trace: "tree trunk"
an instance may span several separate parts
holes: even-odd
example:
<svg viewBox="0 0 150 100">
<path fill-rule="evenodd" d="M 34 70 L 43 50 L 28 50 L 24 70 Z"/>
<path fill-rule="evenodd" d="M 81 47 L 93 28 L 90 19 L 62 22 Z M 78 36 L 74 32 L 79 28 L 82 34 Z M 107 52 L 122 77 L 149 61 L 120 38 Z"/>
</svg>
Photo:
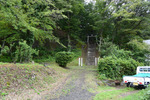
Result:
<svg viewBox="0 0 150 100">
<path fill-rule="evenodd" d="M 3 49 L 5 45 L 5 41 L 4 40 L 1 48 Z"/>
<path fill-rule="evenodd" d="M 71 41 L 69 33 L 68 35 L 68 50 L 70 53 L 71 49 Z"/>
<path fill-rule="evenodd" d="M 70 34 L 69 36 L 70 32 L 70 28 L 69 28 L 68 33 L 68 51 L 71 52 L 71 43 Z M 70 26 L 70 20 L 69 11 L 68 13 L 68 27 L 71 27 Z"/>
</svg>

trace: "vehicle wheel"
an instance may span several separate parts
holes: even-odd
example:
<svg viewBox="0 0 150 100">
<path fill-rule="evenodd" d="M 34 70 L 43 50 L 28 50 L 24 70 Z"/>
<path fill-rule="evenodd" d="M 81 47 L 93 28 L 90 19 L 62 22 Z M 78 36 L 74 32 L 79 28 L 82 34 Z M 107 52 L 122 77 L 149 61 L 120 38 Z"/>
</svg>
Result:
<svg viewBox="0 0 150 100">
<path fill-rule="evenodd" d="M 130 83 L 127 83 L 126 86 L 129 87 L 130 85 Z"/>
</svg>

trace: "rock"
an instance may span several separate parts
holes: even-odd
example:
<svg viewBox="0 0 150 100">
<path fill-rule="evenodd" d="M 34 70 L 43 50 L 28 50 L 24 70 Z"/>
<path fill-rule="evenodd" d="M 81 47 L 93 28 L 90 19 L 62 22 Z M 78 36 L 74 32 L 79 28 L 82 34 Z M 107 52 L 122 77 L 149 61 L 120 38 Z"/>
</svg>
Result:
<svg viewBox="0 0 150 100">
<path fill-rule="evenodd" d="M 117 86 L 121 84 L 120 81 L 116 80 L 115 81 L 115 85 Z"/>
<path fill-rule="evenodd" d="M 104 82 L 100 81 L 97 81 L 97 85 L 100 86 L 104 86 L 105 85 Z"/>
</svg>

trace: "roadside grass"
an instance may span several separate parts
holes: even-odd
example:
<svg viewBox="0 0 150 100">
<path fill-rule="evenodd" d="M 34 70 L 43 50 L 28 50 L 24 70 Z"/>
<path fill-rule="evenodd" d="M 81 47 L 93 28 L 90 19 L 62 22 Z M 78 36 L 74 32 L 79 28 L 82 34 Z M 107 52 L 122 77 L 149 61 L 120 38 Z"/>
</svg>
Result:
<svg viewBox="0 0 150 100">
<path fill-rule="evenodd" d="M 119 99 L 122 100 L 141 100 L 141 96 L 143 96 L 144 92 L 144 90 L 140 91 L 138 93 L 132 94 L 126 97 Z"/>
<path fill-rule="evenodd" d="M 47 66 L 43 66 L 42 64 L 36 64 L 38 63 L 33 64 L 29 63 L 27 64 L 23 64 L 15 63 L 17 64 L 10 63 L 6 63 L 0 62 L 0 99 L 3 99 L 12 94 L 18 95 L 24 92 L 25 91 L 32 90 L 39 95 L 42 91 L 49 89 L 53 83 L 54 83 L 64 76 L 64 75 L 69 73 L 70 72 L 66 69 L 60 67 L 56 64 L 55 63 L 51 63 L 51 64 Z M 28 95 L 30 95 L 29 93 Z"/>
<path fill-rule="evenodd" d="M 92 70 L 88 70 L 89 72 L 89 73 L 85 75 L 85 84 L 84 88 L 85 88 L 90 92 L 98 95 L 95 95 L 95 97 L 93 97 L 93 100 L 118 100 L 122 99 L 121 97 L 128 92 L 129 92 L 136 90 L 133 88 L 129 88 L 125 87 L 126 88 L 122 87 L 114 87 L 108 86 L 101 81 L 99 80 L 99 76 L 97 76 L 98 72 L 96 73 L 94 70 L 95 68 L 91 66 L 91 68 L 89 66 L 89 69 L 94 68 Z M 133 100 L 133 99 L 130 98 L 133 98 L 133 97 L 129 98 L 129 99 L 128 98 L 124 100 Z M 137 100 L 135 98 L 134 100 Z M 99 83 L 101 84 L 98 84 Z"/>
<path fill-rule="evenodd" d="M 94 69 L 92 70 L 90 70 L 90 71 L 87 75 L 86 73 L 85 80 L 85 87 L 88 91 L 92 93 L 97 94 L 93 99 L 96 100 L 105 100 L 105 98 L 101 98 L 101 94 L 105 94 L 104 95 L 110 91 L 114 91 L 117 89 L 114 87 L 112 87 L 105 85 L 102 81 L 101 84 L 96 83 L 101 80 L 98 80 L 97 77 L 98 71 L 96 74 L 95 71 L 92 71 L 95 69 L 93 66 Z"/>
<path fill-rule="evenodd" d="M 140 91 L 134 94 L 132 94 L 120 99 L 121 100 L 150 100 L 150 87 L 148 87 L 148 88 L 140 90 Z M 150 86 L 150 85 L 149 84 L 149 86 Z"/>
<path fill-rule="evenodd" d="M 110 90 L 102 92 L 98 94 L 94 97 L 94 100 L 120 100 L 119 94 L 120 95 L 123 93 L 125 93 L 129 91 L 133 91 L 135 89 L 131 88 L 126 88 L 122 89 L 118 89 L 112 90 L 108 91 Z M 129 98 L 128 100 L 130 100 Z M 133 100 L 132 98 L 131 100 Z"/>
<path fill-rule="evenodd" d="M 49 57 L 41 57 L 37 59 L 33 59 L 34 61 L 38 63 L 49 62 L 55 62 L 55 57 L 51 56 L 47 56 Z"/>
</svg>

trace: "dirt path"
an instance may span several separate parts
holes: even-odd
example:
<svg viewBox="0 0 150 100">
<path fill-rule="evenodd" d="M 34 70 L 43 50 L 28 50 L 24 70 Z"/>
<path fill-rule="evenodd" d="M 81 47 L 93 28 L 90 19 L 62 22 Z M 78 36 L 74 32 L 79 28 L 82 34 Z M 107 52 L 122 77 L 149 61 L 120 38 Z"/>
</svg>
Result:
<svg viewBox="0 0 150 100">
<path fill-rule="evenodd" d="M 90 93 L 85 86 L 86 82 L 85 84 L 85 78 L 86 74 L 89 74 L 84 70 L 76 70 L 74 74 L 72 75 L 72 79 L 68 79 L 68 81 L 62 90 L 61 96 L 59 98 L 51 99 L 52 100 L 91 100 L 94 95 L 95 95 L 94 93 Z"/>
<path fill-rule="evenodd" d="M 96 82 L 96 72 L 92 70 L 82 69 L 68 69 L 72 71 L 72 74 L 69 76 L 68 77 L 64 83 L 63 81 L 63 85 L 62 85 L 56 90 L 52 93 L 50 94 L 53 94 L 43 98 L 43 100 L 92 100 L 96 94 L 102 93 L 105 92 L 109 92 L 111 91 L 124 89 L 124 87 L 112 87 L 114 88 L 107 86 L 107 88 L 102 87 L 102 89 L 101 86 L 99 87 L 97 83 Z M 138 92 L 138 90 L 132 91 L 134 90 L 123 93 L 118 94 L 119 99 L 120 98 L 123 98 L 127 96 Z M 101 90 L 96 91 L 94 91 L 98 88 L 101 88 L 99 89 Z M 112 98 L 112 100 L 114 100 L 117 98 Z"/>
<path fill-rule="evenodd" d="M 122 94 L 118 96 L 121 98 L 123 98 L 129 95 L 131 95 L 136 93 L 140 90 L 133 90 L 135 91 L 130 91 Z"/>
</svg>

